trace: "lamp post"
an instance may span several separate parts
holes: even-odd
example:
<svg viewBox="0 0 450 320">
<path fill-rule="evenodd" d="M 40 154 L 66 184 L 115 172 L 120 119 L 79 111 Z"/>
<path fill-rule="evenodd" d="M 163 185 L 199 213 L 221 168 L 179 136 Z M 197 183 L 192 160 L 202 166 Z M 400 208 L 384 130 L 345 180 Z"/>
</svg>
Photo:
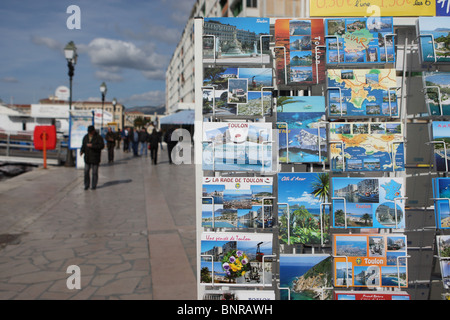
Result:
<svg viewBox="0 0 450 320">
<path fill-rule="evenodd" d="M 65 57 L 67 61 L 69 70 L 68 73 L 70 82 L 69 101 L 69 114 L 72 110 L 72 80 L 74 73 L 74 67 L 77 61 L 77 49 L 73 41 L 71 41 L 65 46 L 64 51 Z M 70 141 L 70 135 L 68 141 L 66 161 L 65 166 L 70 167 L 75 166 L 73 155 L 69 145 Z M 70 120 L 70 115 L 69 118 Z"/>
<path fill-rule="evenodd" d="M 105 96 L 107 91 L 107 87 L 105 83 L 103 82 L 100 86 L 100 91 L 102 95 L 102 114 L 101 123 L 100 134 L 102 131 L 103 126 L 104 112 L 104 106 Z"/>
<path fill-rule="evenodd" d="M 113 98 L 112 102 L 113 108 L 113 122 L 115 122 L 115 114 L 116 110 L 117 100 L 116 98 Z"/>
</svg>

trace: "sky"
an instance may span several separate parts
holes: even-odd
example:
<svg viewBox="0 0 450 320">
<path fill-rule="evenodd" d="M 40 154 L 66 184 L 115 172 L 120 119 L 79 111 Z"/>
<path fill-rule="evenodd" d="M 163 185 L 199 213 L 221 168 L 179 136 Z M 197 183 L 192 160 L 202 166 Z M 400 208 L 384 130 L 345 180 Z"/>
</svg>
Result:
<svg viewBox="0 0 450 320">
<path fill-rule="evenodd" d="M 96 1 L 78 0 L 19 0 L 1 0 L 0 5 L 0 98 L 4 103 L 25 104 L 33 104 L 54 94 L 58 86 L 69 86 L 68 68 L 63 49 L 69 41 L 73 41 L 77 47 L 78 58 L 73 79 L 73 101 L 101 101 L 100 85 L 103 81 L 107 84 L 106 102 L 115 98 L 127 107 L 144 106 L 159 106 L 165 103 L 165 72 L 187 22 L 194 4 L 197 0 L 127 0 L 100 0 Z M 75 4 L 79 9 L 79 29 L 69 29 L 67 25 L 74 22 L 75 13 L 67 8 Z"/>
</svg>

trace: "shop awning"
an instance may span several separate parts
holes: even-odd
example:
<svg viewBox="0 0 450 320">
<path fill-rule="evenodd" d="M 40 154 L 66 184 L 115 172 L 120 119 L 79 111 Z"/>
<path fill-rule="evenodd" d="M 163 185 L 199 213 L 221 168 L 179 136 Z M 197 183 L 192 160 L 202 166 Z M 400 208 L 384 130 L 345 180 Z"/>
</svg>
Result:
<svg viewBox="0 0 450 320">
<path fill-rule="evenodd" d="M 195 111 L 193 110 L 183 110 L 174 114 L 166 116 L 159 121 L 161 125 L 165 124 L 180 125 L 194 125 L 195 117 Z"/>
</svg>

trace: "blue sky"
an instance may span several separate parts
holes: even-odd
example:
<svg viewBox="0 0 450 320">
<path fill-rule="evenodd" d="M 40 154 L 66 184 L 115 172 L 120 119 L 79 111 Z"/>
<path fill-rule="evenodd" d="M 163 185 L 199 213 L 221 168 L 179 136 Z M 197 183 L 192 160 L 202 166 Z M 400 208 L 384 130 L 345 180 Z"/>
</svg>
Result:
<svg viewBox="0 0 450 320">
<path fill-rule="evenodd" d="M 108 88 L 106 100 L 110 101 L 115 97 L 127 107 L 150 105 L 154 106 L 163 104 L 165 93 L 165 75 L 166 69 L 187 22 L 195 0 L 160 0 L 138 1 L 111 0 L 105 1 L 69 0 L 41 0 L 37 1 L 25 0 L 2 0 L 0 4 L 0 48 L 0 97 L 5 103 L 32 104 L 55 93 L 56 88 L 61 85 L 69 86 L 68 68 L 63 52 L 64 45 L 73 40 L 78 49 L 78 59 L 73 80 L 73 101 L 101 100 L 100 85 L 104 81 Z M 68 29 L 66 23 L 72 14 L 66 12 L 69 5 L 77 5 L 80 9 L 81 29 Z"/>
</svg>

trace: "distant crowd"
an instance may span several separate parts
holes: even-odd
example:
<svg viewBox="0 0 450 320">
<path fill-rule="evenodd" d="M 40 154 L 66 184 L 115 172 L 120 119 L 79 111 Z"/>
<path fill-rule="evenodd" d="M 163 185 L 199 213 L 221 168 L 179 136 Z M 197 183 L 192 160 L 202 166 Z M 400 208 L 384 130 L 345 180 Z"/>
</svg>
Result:
<svg viewBox="0 0 450 320">
<path fill-rule="evenodd" d="M 149 126 L 140 129 L 131 127 L 126 127 L 122 130 L 114 131 L 110 128 L 106 134 L 105 139 L 107 143 L 108 155 L 108 162 L 111 163 L 114 161 L 114 148 L 119 149 L 122 141 L 123 143 L 123 152 L 132 152 L 134 157 L 150 155 L 153 164 L 157 164 L 158 149 L 159 145 L 163 151 L 164 149 L 162 142 L 164 141 L 167 145 L 167 150 L 169 158 L 169 162 L 172 163 L 171 154 L 173 148 L 175 147 L 176 143 L 171 140 L 171 135 L 175 128 L 173 127 L 163 131 L 150 124 Z"/>
</svg>

